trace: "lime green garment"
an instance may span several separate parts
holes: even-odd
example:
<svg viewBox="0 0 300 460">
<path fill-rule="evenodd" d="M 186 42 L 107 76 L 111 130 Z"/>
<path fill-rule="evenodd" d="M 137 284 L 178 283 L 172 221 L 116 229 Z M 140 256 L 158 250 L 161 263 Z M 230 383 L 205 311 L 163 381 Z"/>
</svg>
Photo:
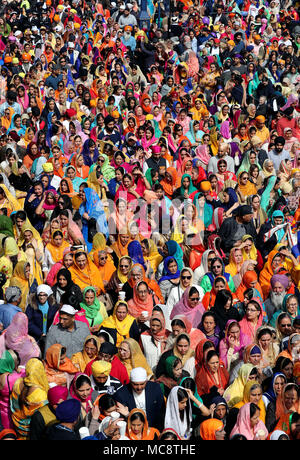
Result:
<svg viewBox="0 0 300 460">
<path fill-rule="evenodd" d="M 84 302 L 86 301 L 80 303 L 81 308 L 85 311 L 85 315 L 87 320 L 88 320 L 90 327 L 101 325 L 102 323 L 108 316 L 106 309 L 103 303 L 98 300 L 97 297 L 95 288 L 91 286 L 87 286 L 83 291 L 83 298 L 85 298 L 85 295 L 87 291 L 93 291 L 95 295 L 94 301 L 92 305 L 88 305 Z"/>
<path fill-rule="evenodd" d="M 5 350 L 2 355 L 0 361 L 0 374 L 8 373 L 12 373 L 14 371 L 15 367 L 15 363 L 13 358 L 11 354 L 8 350 Z"/>
<path fill-rule="evenodd" d="M 204 291 L 204 293 L 209 292 L 211 291 L 212 287 L 211 281 L 207 275 L 204 275 L 201 281 L 200 285 Z M 230 274 L 230 276 L 228 281 L 228 285 L 229 287 L 231 292 L 235 292 L 235 286 L 232 278 Z M 222 276 L 224 275 L 219 275 Z"/>
</svg>

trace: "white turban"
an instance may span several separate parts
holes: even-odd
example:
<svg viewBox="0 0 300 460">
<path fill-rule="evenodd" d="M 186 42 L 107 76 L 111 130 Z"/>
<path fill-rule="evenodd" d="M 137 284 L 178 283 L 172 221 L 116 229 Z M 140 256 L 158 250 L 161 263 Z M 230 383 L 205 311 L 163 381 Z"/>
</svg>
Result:
<svg viewBox="0 0 300 460">
<path fill-rule="evenodd" d="M 37 295 L 39 295 L 41 293 L 45 293 L 49 297 L 53 292 L 50 286 L 49 286 L 45 284 L 42 284 L 37 287 Z"/>
<path fill-rule="evenodd" d="M 132 369 L 132 371 L 130 373 L 130 381 L 134 383 L 144 382 L 147 381 L 147 373 L 145 369 L 141 367 L 139 367 Z"/>
</svg>

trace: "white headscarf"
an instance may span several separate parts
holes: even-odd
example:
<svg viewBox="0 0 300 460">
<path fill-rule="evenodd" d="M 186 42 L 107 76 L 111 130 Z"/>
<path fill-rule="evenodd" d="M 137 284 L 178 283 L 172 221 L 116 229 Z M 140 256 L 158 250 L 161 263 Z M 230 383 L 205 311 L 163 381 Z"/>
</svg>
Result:
<svg viewBox="0 0 300 460">
<path fill-rule="evenodd" d="M 42 284 L 37 287 L 37 295 L 38 295 L 42 292 L 46 294 L 47 294 L 48 298 L 53 292 L 50 286 L 49 286 L 45 284 Z"/>
<path fill-rule="evenodd" d="M 179 411 L 178 392 L 179 388 L 184 389 L 184 387 L 176 386 L 172 388 L 167 400 L 164 428 L 171 428 L 175 430 L 179 435 L 183 439 L 189 439 L 191 434 L 190 431 L 192 419 L 192 412 L 191 403 L 189 397 L 187 404 L 189 408 L 189 418 L 187 421 L 187 409 L 184 410 L 184 418 L 185 419 L 181 420 Z"/>
</svg>

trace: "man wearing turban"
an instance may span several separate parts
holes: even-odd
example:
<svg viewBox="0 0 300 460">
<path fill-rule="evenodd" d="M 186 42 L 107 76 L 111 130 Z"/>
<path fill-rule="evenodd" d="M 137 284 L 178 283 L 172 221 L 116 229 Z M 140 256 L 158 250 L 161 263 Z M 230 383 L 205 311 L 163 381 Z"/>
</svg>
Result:
<svg viewBox="0 0 300 460">
<path fill-rule="evenodd" d="M 110 375 L 112 366 L 110 362 L 103 360 L 97 360 L 92 363 L 91 369 L 92 371 L 91 379 L 93 391 L 92 396 L 93 402 L 99 394 L 107 393 L 108 394 L 113 395 L 118 389 L 122 387 L 122 383 L 116 378 Z"/>
<path fill-rule="evenodd" d="M 269 139 L 270 135 L 269 129 L 266 127 L 265 122 L 266 120 L 264 116 L 262 115 L 258 115 L 255 119 L 257 131 L 256 132 L 256 137 L 257 135 L 260 139 L 262 143 L 264 143 Z"/>
<path fill-rule="evenodd" d="M 288 289 L 289 283 L 289 279 L 286 275 L 282 274 L 274 274 L 271 279 L 271 289 L 268 297 L 265 302 L 265 308 L 269 322 L 275 312 L 282 309 L 284 297 L 285 297 Z"/>
</svg>

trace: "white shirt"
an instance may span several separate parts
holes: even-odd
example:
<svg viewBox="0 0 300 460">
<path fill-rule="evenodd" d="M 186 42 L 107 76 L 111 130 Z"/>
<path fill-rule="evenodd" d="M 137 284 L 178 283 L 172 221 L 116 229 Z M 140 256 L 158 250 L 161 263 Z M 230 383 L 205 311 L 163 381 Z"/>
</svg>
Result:
<svg viewBox="0 0 300 460">
<path fill-rule="evenodd" d="M 146 405 L 145 394 L 145 390 L 143 390 L 141 394 L 138 394 L 133 391 L 133 396 L 135 401 L 136 407 L 136 408 L 141 409 L 145 411 L 146 411 Z"/>
</svg>

